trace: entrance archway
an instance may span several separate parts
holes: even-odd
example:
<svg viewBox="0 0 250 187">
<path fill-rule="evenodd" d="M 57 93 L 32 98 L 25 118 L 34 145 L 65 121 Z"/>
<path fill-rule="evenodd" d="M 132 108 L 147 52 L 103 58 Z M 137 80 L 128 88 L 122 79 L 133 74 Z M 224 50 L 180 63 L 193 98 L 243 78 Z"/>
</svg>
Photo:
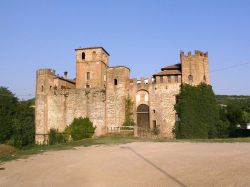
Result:
<svg viewBox="0 0 250 187">
<path fill-rule="evenodd" d="M 137 126 L 139 127 L 148 128 L 146 129 L 150 128 L 149 113 L 149 106 L 145 104 L 140 104 L 137 108 Z"/>
</svg>

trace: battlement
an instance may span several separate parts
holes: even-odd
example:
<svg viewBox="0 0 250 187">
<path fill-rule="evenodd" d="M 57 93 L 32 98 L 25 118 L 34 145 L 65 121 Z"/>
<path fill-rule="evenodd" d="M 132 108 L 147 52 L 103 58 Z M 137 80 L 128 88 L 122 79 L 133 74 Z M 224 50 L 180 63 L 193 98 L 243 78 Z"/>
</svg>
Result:
<svg viewBox="0 0 250 187">
<path fill-rule="evenodd" d="M 39 69 L 36 71 L 37 75 L 46 75 L 44 74 L 49 75 L 55 75 L 55 70 L 48 68 L 44 68 L 46 69 Z"/>
<path fill-rule="evenodd" d="M 185 51 L 181 51 L 180 54 L 181 59 L 183 57 L 198 57 L 199 56 L 208 58 L 208 52 L 204 52 L 197 50 L 195 50 L 193 55 L 191 51 L 189 51 L 186 56 L 184 52 Z"/>
</svg>

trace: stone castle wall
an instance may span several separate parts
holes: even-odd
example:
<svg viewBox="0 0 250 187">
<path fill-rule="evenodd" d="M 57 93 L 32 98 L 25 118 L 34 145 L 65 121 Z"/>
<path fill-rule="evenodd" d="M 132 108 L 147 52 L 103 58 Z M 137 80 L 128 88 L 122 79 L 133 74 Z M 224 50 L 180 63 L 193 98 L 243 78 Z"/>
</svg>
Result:
<svg viewBox="0 0 250 187">
<path fill-rule="evenodd" d="M 105 129 L 105 103 L 106 95 L 104 89 L 95 89 L 89 88 L 91 89 L 75 89 L 67 90 L 63 89 L 57 90 L 52 93 L 48 94 L 45 100 L 45 105 L 48 106 L 43 109 L 42 114 L 45 114 L 46 126 L 41 125 L 39 132 L 46 135 L 51 128 L 57 129 L 61 132 L 64 131 L 65 127 L 72 123 L 74 118 L 81 117 L 89 117 L 93 124 L 96 128 L 95 135 L 98 136 L 104 133 Z M 43 136 L 39 136 L 37 139 L 38 142 L 44 141 Z"/>
</svg>

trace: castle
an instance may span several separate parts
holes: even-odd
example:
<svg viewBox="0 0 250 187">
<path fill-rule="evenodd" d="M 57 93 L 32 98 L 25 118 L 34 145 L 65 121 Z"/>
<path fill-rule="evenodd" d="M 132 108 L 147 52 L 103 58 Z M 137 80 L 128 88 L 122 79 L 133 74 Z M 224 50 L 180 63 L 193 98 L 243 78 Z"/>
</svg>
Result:
<svg viewBox="0 0 250 187">
<path fill-rule="evenodd" d="M 56 75 L 54 70 L 50 69 L 39 69 L 36 73 L 36 105 L 35 112 L 36 134 L 36 142 L 43 143 L 47 141 L 47 135 L 50 129 L 53 128 L 63 131 L 67 125 L 71 123 L 75 117 L 89 117 L 96 127 L 95 134 L 97 136 L 106 134 L 109 128 L 121 127 L 125 120 L 125 101 L 127 97 L 131 98 L 133 105 L 133 118 L 136 126 L 150 129 L 159 127 L 161 136 L 172 138 L 173 136 L 172 132 L 175 122 L 178 117 L 174 109 L 176 101 L 176 97 L 179 93 L 181 83 L 196 85 L 202 82 L 210 84 L 208 58 L 208 54 L 197 50 L 194 54 L 188 51 L 188 54 L 180 53 L 180 63 L 174 65 L 162 67 L 160 72 L 153 75 L 147 78 L 142 78 L 139 80 L 130 78 L 130 69 L 125 66 L 119 66 L 109 67 L 109 53 L 102 47 L 75 48 L 76 56 L 76 78 L 72 80 L 67 79 L 67 72 L 65 72 L 63 77 Z"/>
</svg>

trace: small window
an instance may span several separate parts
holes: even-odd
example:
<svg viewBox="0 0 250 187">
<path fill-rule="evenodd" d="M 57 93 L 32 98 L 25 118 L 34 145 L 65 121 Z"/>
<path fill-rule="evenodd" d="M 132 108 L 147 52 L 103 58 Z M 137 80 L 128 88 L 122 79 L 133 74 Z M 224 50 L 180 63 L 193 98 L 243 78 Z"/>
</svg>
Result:
<svg viewBox="0 0 250 187">
<path fill-rule="evenodd" d="M 203 81 L 206 82 L 206 76 L 204 74 Z"/>
<path fill-rule="evenodd" d="M 41 89 L 42 93 L 44 90 L 44 86 L 42 84 Z"/>
<path fill-rule="evenodd" d="M 193 77 L 194 76 L 190 75 L 189 74 L 188 79 L 190 82 L 193 82 Z"/>
<path fill-rule="evenodd" d="M 86 88 L 90 88 L 90 85 L 88 84 L 86 84 Z"/>
<path fill-rule="evenodd" d="M 157 112 L 155 111 L 157 110 L 153 110 L 153 113 Z"/>
<path fill-rule="evenodd" d="M 178 83 L 178 76 L 175 76 L 175 82 Z"/>
<path fill-rule="evenodd" d="M 93 60 L 97 59 L 96 58 L 96 51 L 93 51 L 92 56 Z"/>
<path fill-rule="evenodd" d="M 153 120 L 153 128 L 155 129 L 157 125 L 156 122 L 156 120 Z"/>
<path fill-rule="evenodd" d="M 179 99 L 180 99 L 178 94 L 177 96 L 176 94 L 175 99 L 177 105 L 179 103 Z"/>
<path fill-rule="evenodd" d="M 87 80 L 90 80 L 90 72 L 87 72 Z"/>
<path fill-rule="evenodd" d="M 50 86 L 50 90 L 52 90 L 52 86 Z"/>
<path fill-rule="evenodd" d="M 82 52 L 82 60 L 86 59 L 85 58 L 85 54 L 86 53 Z"/>
<path fill-rule="evenodd" d="M 161 76 L 160 79 L 160 83 L 163 83 L 163 76 Z"/>
<path fill-rule="evenodd" d="M 169 83 L 171 83 L 171 76 L 167 76 L 168 82 Z"/>
<path fill-rule="evenodd" d="M 118 83 L 117 79 L 114 79 L 114 85 L 117 85 Z"/>
</svg>

